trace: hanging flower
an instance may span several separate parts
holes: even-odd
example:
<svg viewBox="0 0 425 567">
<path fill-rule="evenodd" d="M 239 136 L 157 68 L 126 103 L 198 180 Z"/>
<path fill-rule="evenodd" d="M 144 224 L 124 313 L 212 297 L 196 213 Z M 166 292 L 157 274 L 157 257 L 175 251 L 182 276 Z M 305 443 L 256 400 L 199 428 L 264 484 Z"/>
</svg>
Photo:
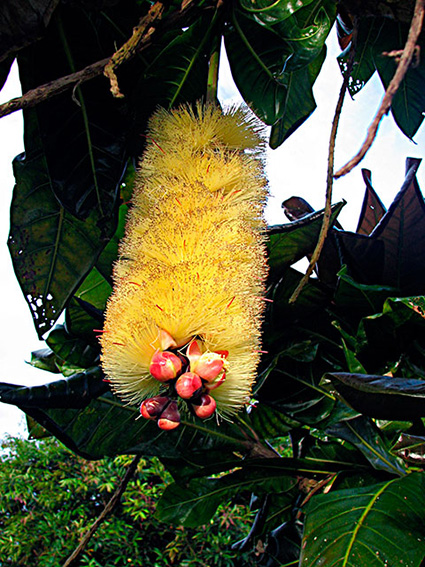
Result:
<svg viewBox="0 0 425 567">
<path fill-rule="evenodd" d="M 134 404 L 144 402 L 142 415 L 156 418 L 159 405 L 167 415 L 165 421 L 167 430 L 179 424 L 181 410 L 204 418 L 217 413 L 230 418 L 249 400 L 259 358 L 261 322 L 266 271 L 263 210 L 267 193 L 261 158 L 263 146 L 257 122 L 240 109 L 234 109 L 226 114 L 216 107 L 198 105 L 194 109 L 183 107 L 171 112 L 160 110 L 150 120 L 147 149 L 141 163 L 126 230 L 114 272 L 115 287 L 107 308 L 105 325 L 101 340 L 103 369 L 115 392 L 126 401 Z"/>
</svg>

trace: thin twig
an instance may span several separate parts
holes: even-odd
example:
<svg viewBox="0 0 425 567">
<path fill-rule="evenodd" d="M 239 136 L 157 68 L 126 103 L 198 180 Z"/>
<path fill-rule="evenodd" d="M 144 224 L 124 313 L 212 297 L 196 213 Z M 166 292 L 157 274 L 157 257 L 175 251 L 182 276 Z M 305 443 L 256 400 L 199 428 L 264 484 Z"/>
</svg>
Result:
<svg viewBox="0 0 425 567">
<path fill-rule="evenodd" d="M 329 146 L 326 191 L 326 199 L 324 211 L 324 215 L 318 240 L 316 247 L 311 257 L 308 269 L 289 299 L 290 304 L 296 301 L 312 273 L 318 261 L 326 239 L 330 225 L 332 210 L 332 200 L 334 161 L 335 146 L 337 131 L 344 99 L 348 86 L 354 62 L 356 49 L 358 26 L 357 18 L 353 24 L 352 44 L 346 72 L 340 91 L 338 99 L 332 124 Z"/>
<path fill-rule="evenodd" d="M 139 461 L 140 461 L 141 455 L 136 455 L 129 466 L 116 491 L 106 505 L 102 512 L 83 537 L 77 547 L 64 563 L 62 567 L 69 567 L 78 557 L 85 548 L 93 535 L 104 521 L 107 516 L 115 507 L 119 502 L 130 480 L 136 472 Z"/>
<path fill-rule="evenodd" d="M 76 84 L 80 85 L 87 81 L 102 75 L 106 66 L 110 60 L 110 56 L 92 64 L 79 71 L 52 81 L 37 87 L 29 91 L 20 97 L 12 99 L 0 105 L 0 118 L 9 115 L 16 111 L 33 107 L 49 99 L 62 93 L 71 88 Z M 193 9 L 198 9 L 191 0 L 182 5 L 180 11 L 174 12 L 160 22 L 160 28 L 161 32 L 183 23 L 187 18 L 188 13 Z M 135 53 L 139 53 L 151 45 L 153 33 L 150 26 L 146 33 L 140 40 L 136 52 L 129 55 L 129 58 L 133 57 Z M 208 5 L 205 9 L 211 9 Z"/>
<path fill-rule="evenodd" d="M 414 53 L 417 52 L 417 40 L 422 28 L 425 8 L 425 0 L 416 0 L 414 12 L 409 31 L 407 40 L 404 48 L 396 71 L 386 91 L 379 108 L 373 120 L 368 129 L 366 138 L 358 153 L 345 165 L 335 173 L 335 178 L 342 177 L 351 171 L 354 167 L 358 165 L 372 145 L 377 133 L 380 122 L 384 116 L 389 112 L 393 99 L 411 63 Z"/>
<path fill-rule="evenodd" d="M 130 59 L 135 55 L 142 41 L 146 41 L 155 31 L 153 25 L 155 21 L 161 18 L 164 8 L 162 2 L 156 2 L 149 10 L 147 14 L 142 18 L 137 26 L 133 29 L 133 33 L 129 40 L 113 55 L 107 64 L 104 69 L 104 74 L 110 81 L 111 87 L 111 91 L 114 97 L 119 98 L 125 97 L 121 92 L 118 85 L 118 80 L 115 71 L 121 64 Z"/>
</svg>

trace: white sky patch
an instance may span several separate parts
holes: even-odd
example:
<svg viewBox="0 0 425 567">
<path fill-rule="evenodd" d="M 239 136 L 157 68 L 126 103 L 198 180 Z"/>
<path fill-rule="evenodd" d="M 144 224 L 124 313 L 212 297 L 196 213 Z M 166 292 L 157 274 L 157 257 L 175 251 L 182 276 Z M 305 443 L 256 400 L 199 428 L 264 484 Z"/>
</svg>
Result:
<svg viewBox="0 0 425 567">
<path fill-rule="evenodd" d="M 304 197 L 316 210 L 324 207 L 328 148 L 331 125 L 342 80 L 336 58 L 339 50 L 334 29 L 328 41 L 328 55 L 314 88 L 317 108 L 310 118 L 279 148 L 268 152 L 267 174 L 269 179 L 271 197 L 266 213 L 268 224 L 287 223 L 281 207 L 282 201 L 294 195 Z M 29 360 L 31 352 L 45 346 L 37 337 L 30 312 L 14 275 L 6 243 L 9 229 L 9 210 L 14 182 L 11 163 L 14 157 L 23 151 L 22 112 L 17 112 L 0 119 L 0 201 L 1 229 L 0 260 L 2 268 L 0 314 L 2 325 L 0 348 L 0 381 L 26 385 L 35 385 L 54 380 L 55 375 L 31 367 L 24 361 Z M 401 187 L 404 179 L 406 157 L 423 157 L 425 148 L 425 130 L 423 126 L 415 138 L 417 145 L 407 139 L 396 126 L 391 116 L 387 116 L 382 121 L 377 138 L 363 162 L 350 174 L 334 183 L 334 203 L 344 198 L 347 202 L 338 219 L 346 230 L 355 230 L 364 194 L 364 185 L 361 173 L 362 167 L 372 170 L 372 183 L 384 204 L 388 207 Z M 373 78 L 357 96 L 355 101 L 346 96 L 337 136 L 335 167 L 339 168 L 358 151 L 383 95 L 383 89 L 376 73 Z M 242 100 L 233 82 L 223 47 L 219 78 L 219 97 L 224 105 L 240 104 Z M 0 403 L 0 438 L 5 432 L 16 434 L 25 430 L 22 412 L 13 406 Z M 0 103 L 20 95 L 18 74 L 15 64 L 6 84 L 0 93 Z M 425 164 L 418 171 L 419 184 L 425 191 Z"/>
</svg>

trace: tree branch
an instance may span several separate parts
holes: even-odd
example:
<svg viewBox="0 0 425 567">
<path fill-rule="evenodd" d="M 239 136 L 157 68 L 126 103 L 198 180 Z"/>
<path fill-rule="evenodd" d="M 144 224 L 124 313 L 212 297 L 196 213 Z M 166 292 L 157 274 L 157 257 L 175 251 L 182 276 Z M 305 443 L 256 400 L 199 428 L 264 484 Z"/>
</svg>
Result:
<svg viewBox="0 0 425 567">
<path fill-rule="evenodd" d="M 64 563 L 62 567 L 69 567 L 78 557 L 85 548 L 93 535 L 104 521 L 109 513 L 112 511 L 119 502 L 130 480 L 136 472 L 139 461 L 140 461 L 141 455 L 136 455 L 129 466 L 116 491 L 106 505 L 102 512 L 83 537 L 77 547 Z"/>
<path fill-rule="evenodd" d="M 171 14 L 159 23 L 157 28 L 152 26 L 155 19 L 153 15 L 159 16 L 159 2 L 152 6 L 148 14 L 141 19 L 136 29 L 143 26 L 143 22 L 148 21 L 142 33 L 136 34 L 137 44 L 134 49 L 127 49 L 124 57 L 115 54 L 92 64 L 79 71 L 52 81 L 29 91 L 20 97 L 12 99 L 0 105 L 0 118 L 16 111 L 32 107 L 64 92 L 74 86 L 78 86 L 87 81 L 102 75 L 107 67 L 113 70 L 121 63 L 130 59 L 151 45 L 153 33 L 158 29 L 166 30 L 183 22 L 194 8 L 194 2 L 190 0 L 182 3 L 181 9 Z M 134 38 L 134 34 L 121 50 L 129 44 Z M 154 14 L 150 13 L 155 8 Z M 205 9 L 211 8 L 207 5 Z"/>
<path fill-rule="evenodd" d="M 324 216 L 317 244 L 311 258 L 307 271 L 292 294 L 289 300 L 290 305 L 296 301 L 312 273 L 319 259 L 321 253 L 329 230 L 332 210 L 333 170 L 334 172 L 334 156 L 337 131 L 344 99 L 354 63 L 356 49 L 358 29 L 358 21 L 356 18 L 354 22 L 352 38 L 352 45 L 346 73 L 341 87 L 332 124 L 329 146 L 327 175 L 326 192 L 326 199 L 324 212 Z"/>
<path fill-rule="evenodd" d="M 377 133 L 380 122 L 384 116 L 389 112 L 393 98 L 408 70 L 415 52 L 418 38 L 421 31 L 424 17 L 425 4 L 425 0 L 416 0 L 414 12 L 409 31 L 407 40 L 396 71 L 386 91 L 379 108 L 373 120 L 368 129 L 366 138 L 358 153 L 344 166 L 335 173 L 335 179 L 345 175 L 358 165 L 372 145 Z"/>
<path fill-rule="evenodd" d="M 154 33 L 155 29 L 153 25 L 156 20 L 161 18 L 164 8 L 162 2 L 156 2 L 150 9 L 145 17 L 143 17 L 137 26 L 133 29 L 133 33 L 129 40 L 113 55 L 107 64 L 104 69 L 104 75 L 109 78 L 111 85 L 111 91 L 114 97 L 119 98 L 123 98 L 124 96 L 119 89 L 118 82 L 115 71 L 121 64 L 130 59 L 135 55 L 141 42 L 145 41 Z"/>
</svg>

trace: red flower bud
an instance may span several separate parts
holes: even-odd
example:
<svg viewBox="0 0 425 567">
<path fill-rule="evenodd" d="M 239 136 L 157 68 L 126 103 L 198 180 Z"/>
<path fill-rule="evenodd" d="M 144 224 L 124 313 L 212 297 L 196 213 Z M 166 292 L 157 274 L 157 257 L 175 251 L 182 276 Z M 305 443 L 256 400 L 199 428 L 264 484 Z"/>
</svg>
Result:
<svg viewBox="0 0 425 567">
<path fill-rule="evenodd" d="M 222 385 L 226 378 L 226 374 L 224 371 L 220 376 L 213 381 L 205 384 L 206 389 L 209 391 L 213 390 L 217 388 Z"/>
<path fill-rule="evenodd" d="M 179 357 L 172 352 L 164 351 L 156 351 L 152 358 L 149 371 L 153 377 L 162 382 L 165 382 L 175 378 L 181 371 L 182 367 L 182 363 Z"/>
<path fill-rule="evenodd" d="M 147 419 L 155 419 L 160 416 L 163 411 L 167 405 L 170 401 L 168 397 L 160 396 L 155 396 L 155 397 L 144 400 L 141 405 L 140 410 L 142 416 Z"/>
<path fill-rule="evenodd" d="M 215 380 L 223 370 L 225 361 L 223 357 L 219 354 L 214 352 L 206 352 L 190 364 L 190 370 L 196 373 L 203 379 L 209 382 Z"/>
<path fill-rule="evenodd" d="M 158 425 L 161 429 L 166 430 L 171 430 L 177 428 L 180 424 L 181 419 L 180 414 L 178 410 L 178 406 L 176 401 L 171 401 L 169 405 L 165 409 L 162 413 L 158 421 Z"/>
<path fill-rule="evenodd" d="M 216 403 L 215 399 L 211 396 L 207 394 L 202 394 L 196 401 L 192 402 L 192 406 L 195 413 L 199 418 L 204 419 L 208 418 L 213 414 L 216 409 Z"/>
<path fill-rule="evenodd" d="M 199 394 L 203 386 L 201 378 L 196 374 L 192 372 L 186 372 L 179 377 L 175 385 L 176 391 L 179 396 L 184 399 L 187 400 Z"/>
</svg>

